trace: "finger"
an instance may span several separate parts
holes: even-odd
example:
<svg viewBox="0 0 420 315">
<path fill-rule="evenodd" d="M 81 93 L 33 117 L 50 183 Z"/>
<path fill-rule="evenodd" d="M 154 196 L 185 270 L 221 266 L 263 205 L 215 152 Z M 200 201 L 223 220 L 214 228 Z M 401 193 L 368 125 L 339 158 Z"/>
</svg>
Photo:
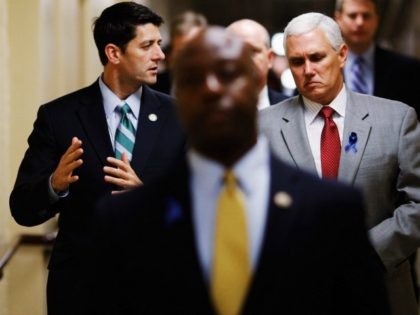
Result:
<svg viewBox="0 0 420 315">
<path fill-rule="evenodd" d="M 74 137 L 73 136 L 72 141 L 65 154 L 68 153 L 69 153 L 76 150 L 81 147 L 82 143 L 83 142 L 76 137 Z"/>
<path fill-rule="evenodd" d="M 71 176 L 68 178 L 68 183 L 71 184 L 79 180 L 79 176 L 75 175 Z"/>
<path fill-rule="evenodd" d="M 66 165 L 64 169 L 67 174 L 71 174 L 72 172 L 83 164 L 83 160 L 82 159 L 78 159 L 78 160 L 72 162 Z"/>
<path fill-rule="evenodd" d="M 120 178 L 114 177 L 107 175 L 105 175 L 104 178 L 105 182 L 116 185 L 117 186 L 123 188 L 125 187 L 125 180 L 124 180 Z"/>
<path fill-rule="evenodd" d="M 61 160 L 63 164 L 67 164 L 71 163 L 80 158 L 83 153 L 84 152 L 82 148 L 79 148 L 74 151 L 68 153 L 62 156 Z"/>
<path fill-rule="evenodd" d="M 123 152 L 121 159 L 124 163 L 130 165 L 130 164 L 127 153 L 125 152 Z"/>
<path fill-rule="evenodd" d="M 127 173 L 120 169 L 107 166 L 106 165 L 103 169 L 106 174 L 114 177 L 123 179 L 127 179 Z"/>
<path fill-rule="evenodd" d="M 121 170 L 127 171 L 127 164 L 121 160 L 117 159 L 113 157 L 108 157 L 107 160 L 108 164 L 109 163 L 116 168 L 123 169 Z"/>
</svg>

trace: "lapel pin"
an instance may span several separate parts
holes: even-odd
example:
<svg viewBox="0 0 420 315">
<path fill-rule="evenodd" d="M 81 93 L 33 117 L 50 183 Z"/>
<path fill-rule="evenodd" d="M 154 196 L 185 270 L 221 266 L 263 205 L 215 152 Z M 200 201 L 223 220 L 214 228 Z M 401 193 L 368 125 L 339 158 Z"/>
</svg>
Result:
<svg viewBox="0 0 420 315">
<path fill-rule="evenodd" d="M 166 206 L 165 220 L 167 225 L 170 225 L 180 220 L 183 216 L 183 212 L 180 204 L 173 198 L 169 197 L 169 198 L 165 200 Z"/>
<path fill-rule="evenodd" d="M 355 132 L 351 132 L 348 139 L 348 142 L 345 147 L 345 152 L 354 151 L 352 152 L 357 153 L 357 149 L 356 144 L 358 139 L 357 138 L 357 134 Z"/>
<path fill-rule="evenodd" d="M 273 199 L 276 206 L 280 207 L 281 208 L 286 208 L 290 207 L 293 201 L 292 202 L 292 197 L 287 193 L 283 191 L 280 191 L 275 194 Z"/>
<path fill-rule="evenodd" d="M 156 114 L 153 113 L 148 115 L 148 119 L 153 122 L 157 121 L 158 118 Z"/>
</svg>

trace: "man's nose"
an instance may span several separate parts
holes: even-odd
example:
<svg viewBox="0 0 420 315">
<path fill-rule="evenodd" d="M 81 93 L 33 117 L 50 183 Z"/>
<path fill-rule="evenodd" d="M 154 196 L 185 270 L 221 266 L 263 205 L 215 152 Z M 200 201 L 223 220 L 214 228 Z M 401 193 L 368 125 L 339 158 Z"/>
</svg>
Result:
<svg viewBox="0 0 420 315">
<path fill-rule="evenodd" d="M 162 50 L 160 46 L 157 46 L 152 57 L 154 61 L 155 60 L 163 60 L 165 59 L 165 55 Z"/>
<path fill-rule="evenodd" d="M 314 73 L 313 72 L 313 66 L 312 64 L 309 60 L 305 62 L 304 69 L 306 75 Z"/>
<path fill-rule="evenodd" d="M 208 90 L 214 93 L 217 93 L 221 91 L 222 85 L 221 83 L 215 74 L 209 74 L 206 76 L 205 83 Z"/>
<path fill-rule="evenodd" d="M 355 21 L 357 25 L 361 25 L 363 24 L 365 20 L 363 16 L 364 15 L 357 15 Z"/>
</svg>

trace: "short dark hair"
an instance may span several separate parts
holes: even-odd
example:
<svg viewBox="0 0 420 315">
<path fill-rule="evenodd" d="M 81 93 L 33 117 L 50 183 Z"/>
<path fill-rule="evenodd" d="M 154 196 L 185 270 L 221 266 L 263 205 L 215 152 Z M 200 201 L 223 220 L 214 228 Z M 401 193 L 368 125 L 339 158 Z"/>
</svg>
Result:
<svg viewBox="0 0 420 315">
<path fill-rule="evenodd" d="M 93 32 L 95 43 L 97 47 L 100 59 L 102 64 L 105 65 L 108 61 L 107 57 L 104 50 L 107 44 L 112 43 L 119 47 L 124 53 L 127 43 L 136 37 L 136 30 L 137 26 L 151 23 L 159 27 L 163 23 L 163 19 L 158 15 L 145 6 L 134 2 L 121 2 L 104 9 L 100 16 L 93 22 Z"/>
</svg>

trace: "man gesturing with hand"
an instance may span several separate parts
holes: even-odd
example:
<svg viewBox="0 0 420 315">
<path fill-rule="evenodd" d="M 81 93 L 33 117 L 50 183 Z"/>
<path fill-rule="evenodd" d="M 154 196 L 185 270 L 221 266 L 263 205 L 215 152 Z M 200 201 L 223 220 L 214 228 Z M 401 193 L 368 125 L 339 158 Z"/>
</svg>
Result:
<svg viewBox="0 0 420 315">
<path fill-rule="evenodd" d="M 47 299 L 48 315 L 84 314 L 88 284 L 88 266 L 85 249 L 91 240 L 93 222 L 92 209 L 99 198 L 113 192 L 121 192 L 142 184 L 148 184 L 164 173 L 166 168 L 184 152 L 184 135 L 177 121 L 171 98 L 149 88 L 146 84 L 155 84 L 158 64 L 165 57 L 161 49 L 161 36 L 159 30 L 162 18 L 144 6 L 133 2 L 121 2 L 104 10 L 99 18 L 95 21 L 93 31 L 100 58 L 104 68 L 97 81 L 90 86 L 64 96 L 41 106 L 28 141 L 29 146 L 22 161 L 10 199 L 11 212 L 17 223 L 27 226 L 36 226 L 59 214 L 59 229 L 50 261 L 47 288 Z"/>
</svg>

